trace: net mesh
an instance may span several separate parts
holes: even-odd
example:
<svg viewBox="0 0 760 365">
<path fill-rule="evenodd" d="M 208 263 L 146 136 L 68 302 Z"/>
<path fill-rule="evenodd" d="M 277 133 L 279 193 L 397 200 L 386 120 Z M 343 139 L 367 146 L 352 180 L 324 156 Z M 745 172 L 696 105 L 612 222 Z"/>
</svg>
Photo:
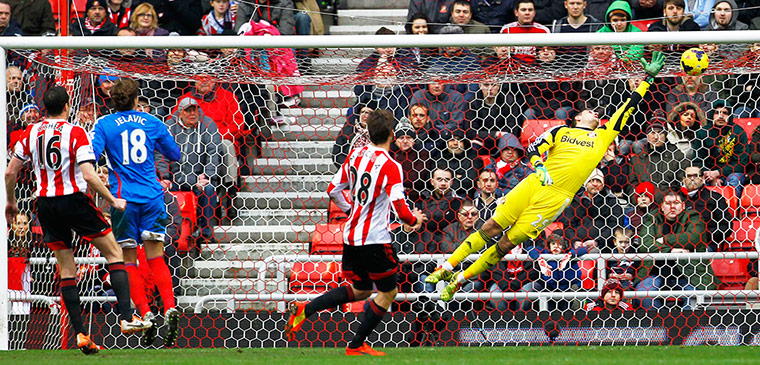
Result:
<svg viewBox="0 0 760 365">
<path fill-rule="evenodd" d="M 424 277 L 492 214 L 497 200 L 533 171 L 521 156 L 527 145 L 552 126 L 563 125 L 581 109 L 595 109 L 603 121 L 610 117 L 644 75 L 639 62 L 626 62 L 620 46 L 525 48 L 322 49 L 304 62 L 291 49 L 177 50 L 14 50 L 21 77 L 17 86 L 9 87 L 9 140 L 33 118 L 20 111 L 55 83 L 66 85 L 73 98 L 72 121 L 90 129 L 97 118 L 111 112 L 108 92 L 114 77 L 134 77 L 141 85 L 139 108 L 170 123 L 179 119 L 178 102 L 192 97 L 219 131 L 218 141 L 200 146 L 200 153 L 215 151 L 201 162 L 182 160 L 192 171 L 209 171 L 210 188 L 194 193 L 187 187 L 173 186 L 165 197 L 172 219 L 165 251 L 182 317 L 178 347 L 344 346 L 358 326 L 365 301 L 314 315 L 293 343 L 282 338 L 288 301 L 309 299 L 347 282 L 341 277 L 342 230 L 346 220 L 324 191 L 350 149 L 367 141 L 361 132 L 365 108 L 390 110 L 412 133 L 399 127 L 392 152 L 403 165 L 408 203 L 425 211 L 433 223 L 419 233 L 407 234 L 394 225 L 393 243 L 401 258 L 400 297 L 370 340 L 376 346 L 548 344 L 739 344 L 755 327 L 756 291 L 747 298 L 736 290 L 757 289 L 757 254 L 733 256 L 734 251 L 754 253 L 760 199 L 755 128 L 760 116 L 755 93 L 758 69 L 756 48 L 749 44 L 711 46 L 702 45 L 710 57 L 710 69 L 701 77 L 684 76 L 678 62 L 685 47 L 649 46 L 640 49 L 647 59 L 652 49 L 665 49 L 667 65 L 600 166 L 600 184 L 591 181 L 546 233 L 560 233 L 570 247 L 546 259 L 561 277 L 547 277 L 525 252 L 551 248 L 552 234 L 529 242 L 470 285 L 452 303 L 439 302 L 435 286 L 424 283 Z M 10 228 L 11 349 L 72 348 L 72 334 L 60 303 L 56 268 L 35 219 L 32 171 L 26 166 L 17 192 L 25 214 Z M 120 335 L 110 287 L 101 260 L 87 242 L 80 242 L 78 280 L 87 325 L 105 347 L 140 347 L 138 338 Z M 711 185 L 685 201 L 686 212 L 696 208 L 696 218 L 680 225 L 657 226 L 654 220 L 667 189 Z M 735 135 L 710 146 L 692 143 L 712 128 L 714 105 L 719 99 L 731 102 Z M 590 310 L 605 306 L 599 295 L 609 277 L 618 278 L 626 294 L 622 301 L 635 310 L 606 315 Z M 659 252 L 675 252 L 713 253 L 705 256 L 654 257 Z M 151 294 L 153 312 L 163 313 L 159 296 Z M 168 167 L 158 164 L 159 178 L 173 179 Z M 156 292 L 148 271 L 144 273 L 149 294 Z M 704 168 L 694 178 L 687 168 L 693 164 Z M 742 167 L 728 171 L 721 157 Z M 647 133 L 659 122 L 664 133 Z"/>
</svg>

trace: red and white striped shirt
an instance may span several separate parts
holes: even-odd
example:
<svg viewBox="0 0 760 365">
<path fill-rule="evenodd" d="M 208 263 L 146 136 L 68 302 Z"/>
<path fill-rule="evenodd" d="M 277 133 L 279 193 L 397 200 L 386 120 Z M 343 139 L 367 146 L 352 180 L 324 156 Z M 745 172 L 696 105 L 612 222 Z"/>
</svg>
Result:
<svg viewBox="0 0 760 365">
<path fill-rule="evenodd" d="M 14 147 L 14 156 L 24 161 L 29 161 L 31 158 L 37 181 L 36 197 L 53 197 L 73 194 L 77 192 L 86 192 L 87 184 L 83 177 L 79 164 L 85 162 L 95 162 L 95 158 L 90 141 L 86 132 L 82 127 L 73 125 L 61 119 L 47 119 L 39 123 L 33 124 L 27 127 Z"/>
<path fill-rule="evenodd" d="M 530 25 L 523 25 L 516 21 L 507 24 L 502 27 L 500 33 L 505 34 L 543 33 L 550 33 L 550 29 L 540 23 L 534 23 Z M 532 64 L 536 62 L 537 52 L 535 46 L 515 46 L 517 47 L 512 47 L 511 52 L 512 57 L 527 64 Z"/>
<path fill-rule="evenodd" d="M 344 163 L 334 177 L 328 188 L 328 193 L 335 201 L 339 208 L 345 211 L 351 210 L 344 230 L 344 241 L 346 245 L 359 246 L 374 244 L 391 244 L 391 237 L 388 229 L 390 221 L 390 206 L 393 205 L 399 218 L 407 224 L 413 225 L 416 220 L 406 203 L 403 185 L 403 174 L 401 165 L 392 158 L 386 150 L 370 145 L 352 150 Z M 341 192 L 346 189 L 350 190 L 353 202 L 349 204 Z"/>
</svg>

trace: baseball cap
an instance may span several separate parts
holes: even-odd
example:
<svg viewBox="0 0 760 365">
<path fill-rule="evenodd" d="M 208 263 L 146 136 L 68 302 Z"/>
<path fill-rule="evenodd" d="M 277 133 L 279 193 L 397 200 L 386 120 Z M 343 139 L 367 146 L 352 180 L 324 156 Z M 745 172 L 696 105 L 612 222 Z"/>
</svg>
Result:
<svg viewBox="0 0 760 365">
<path fill-rule="evenodd" d="M 182 111 L 186 109 L 187 107 L 195 105 L 195 106 L 199 106 L 198 102 L 194 99 L 190 97 L 186 97 L 182 99 L 181 99 L 179 103 L 178 104 L 178 110 Z"/>
</svg>

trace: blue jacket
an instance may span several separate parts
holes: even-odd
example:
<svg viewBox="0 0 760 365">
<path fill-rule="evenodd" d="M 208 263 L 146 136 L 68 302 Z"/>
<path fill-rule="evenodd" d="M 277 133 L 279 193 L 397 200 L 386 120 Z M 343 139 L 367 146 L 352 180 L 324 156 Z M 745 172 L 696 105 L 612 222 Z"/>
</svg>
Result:
<svg viewBox="0 0 760 365">
<path fill-rule="evenodd" d="M 558 289 L 565 290 L 569 289 L 572 284 L 576 284 L 580 286 L 580 271 L 577 261 L 572 261 L 566 266 L 564 270 L 559 270 L 559 261 L 547 260 L 552 269 L 551 278 L 541 274 L 541 278 L 545 283 L 545 288 L 548 290 Z M 538 259 L 539 255 L 544 254 L 550 254 L 551 252 L 544 248 L 533 246 L 526 249 L 529 256 L 534 260 Z M 573 258 L 584 255 L 589 252 L 586 248 L 582 247 L 576 249 L 571 249 L 569 252 Z"/>
</svg>

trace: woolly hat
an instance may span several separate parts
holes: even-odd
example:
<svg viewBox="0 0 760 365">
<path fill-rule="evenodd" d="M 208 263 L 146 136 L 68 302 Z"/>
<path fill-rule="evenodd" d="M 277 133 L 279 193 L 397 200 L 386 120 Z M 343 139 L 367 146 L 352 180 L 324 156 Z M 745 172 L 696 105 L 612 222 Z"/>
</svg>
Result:
<svg viewBox="0 0 760 365">
<path fill-rule="evenodd" d="M 599 169 L 595 168 L 586 180 L 584 184 L 584 185 L 588 183 L 590 181 L 594 179 L 597 179 L 604 183 L 604 176 L 603 172 Z"/>
<path fill-rule="evenodd" d="M 606 281 L 604 286 L 601 292 L 601 298 L 605 298 L 603 297 L 609 292 L 613 290 L 617 290 L 620 292 L 621 300 L 624 296 L 624 291 L 625 291 L 621 284 L 618 280 L 614 278 L 611 278 Z"/>
<path fill-rule="evenodd" d="M 394 135 L 397 139 L 402 136 L 411 136 L 412 138 L 416 138 L 416 132 L 412 124 L 407 117 L 402 117 L 397 123 L 394 129 Z"/>
<path fill-rule="evenodd" d="M 38 111 L 39 112 L 40 111 L 39 107 L 35 104 L 27 104 L 23 106 L 19 113 L 19 117 L 23 117 L 24 114 L 28 111 L 32 109 L 34 109 Z"/>
<path fill-rule="evenodd" d="M 105 1 L 97 0 L 87 0 L 85 8 L 85 11 L 87 11 L 91 8 L 95 6 L 99 6 L 104 8 L 104 9 L 108 7 Z"/>
<path fill-rule="evenodd" d="M 635 189 L 636 196 L 638 196 L 642 194 L 645 194 L 651 199 L 649 200 L 654 201 L 655 197 L 655 187 L 653 183 L 646 181 L 648 182 L 643 182 L 637 185 Z"/>
</svg>

